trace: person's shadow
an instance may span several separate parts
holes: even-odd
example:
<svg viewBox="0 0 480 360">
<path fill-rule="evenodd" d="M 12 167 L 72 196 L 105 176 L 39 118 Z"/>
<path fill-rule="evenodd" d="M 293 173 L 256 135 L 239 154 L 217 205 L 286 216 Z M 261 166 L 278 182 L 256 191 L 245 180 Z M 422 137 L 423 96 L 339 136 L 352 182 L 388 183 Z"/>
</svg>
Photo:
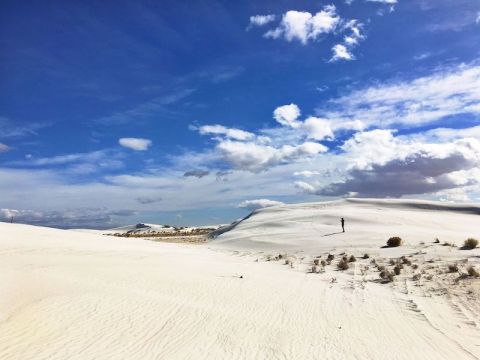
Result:
<svg viewBox="0 0 480 360">
<path fill-rule="evenodd" d="M 336 232 L 323 235 L 323 237 L 329 236 L 337 234 L 340 234 L 344 232 L 342 231 L 338 232 Z"/>
</svg>

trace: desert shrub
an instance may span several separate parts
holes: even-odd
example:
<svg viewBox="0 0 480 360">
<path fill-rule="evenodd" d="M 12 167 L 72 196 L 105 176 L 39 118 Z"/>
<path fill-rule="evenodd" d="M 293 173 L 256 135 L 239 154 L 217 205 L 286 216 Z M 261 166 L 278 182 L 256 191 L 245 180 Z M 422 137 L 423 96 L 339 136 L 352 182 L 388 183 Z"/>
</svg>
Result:
<svg viewBox="0 0 480 360">
<path fill-rule="evenodd" d="M 411 260 L 404 256 L 402 256 L 401 260 L 403 264 L 410 266 L 412 264 Z"/>
<path fill-rule="evenodd" d="M 318 266 L 317 265 L 313 265 L 311 268 L 311 273 L 318 273 L 320 271 Z"/>
<path fill-rule="evenodd" d="M 397 264 L 394 268 L 393 270 L 395 274 L 396 275 L 400 275 L 401 271 L 401 267 L 399 265 L 401 264 Z"/>
<path fill-rule="evenodd" d="M 338 269 L 341 270 L 347 270 L 349 267 L 348 261 L 346 261 L 342 259 L 337 265 Z"/>
<path fill-rule="evenodd" d="M 394 259 L 390 259 L 389 262 L 390 265 L 395 265 L 395 263 L 396 263 Z"/>
<path fill-rule="evenodd" d="M 435 243 L 440 243 L 440 241 L 437 237 L 434 242 Z"/>
<path fill-rule="evenodd" d="M 324 260 L 320 260 L 322 261 L 320 263 L 322 267 L 325 267 L 327 264 L 328 263 Z"/>
<path fill-rule="evenodd" d="M 277 257 L 278 259 L 282 259 L 283 257 L 282 253 L 281 255 L 280 253 Z"/>
<path fill-rule="evenodd" d="M 465 248 L 472 249 L 476 248 L 478 245 L 478 240 L 473 238 L 467 238 L 469 239 L 465 240 L 464 245 Z"/>
<path fill-rule="evenodd" d="M 331 264 L 331 260 L 327 260 L 326 262 L 328 266 L 329 265 Z"/>
<path fill-rule="evenodd" d="M 334 259 L 334 255 L 333 254 L 329 254 L 327 257 L 327 261 L 332 261 Z"/>
<path fill-rule="evenodd" d="M 394 280 L 394 274 L 390 272 L 387 270 L 382 270 L 379 275 L 381 279 L 385 280 L 386 281 L 390 282 Z"/>
<path fill-rule="evenodd" d="M 452 264 L 448 265 L 448 272 L 451 273 L 455 273 L 459 271 L 458 265 L 456 264 Z"/>
<path fill-rule="evenodd" d="M 285 265 L 290 265 L 291 264 L 291 260 L 290 259 L 286 259 L 285 261 Z"/>
<path fill-rule="evenodd" d="M 473 266 L 469 266 L 467 269 L 468 274 L 473 277 L 480 277 L 480 274 Z"/>
<path fill-rule="evenodd" d="M 376 260 L 374 258 L 369 262 L 373 265 L 376 265 Z"/>
<path fill-rule="evenodd" d="M 403 269 L 404 268 L 403 264 L 399 262 L 400 263 L 398 263 L 394 266 L 401 268 L 399 269 Z"/>
<path fill-rule="evenodd" d="M 365 253 L 363 256 L 363 259 L 368 259 L 370 257 L 369 254 Z"/>
<path fill-rule="evenodd" d="M 416 270 L 416 268 L 417 270 L 419 266 L 417 265 L 419 264 L 412 264 L 412 269 Z"/>
<path fill-rule="evenodd" d="M 348 258 L 345 254 L 342 258 L 343 261 L 348 262 Z"/>
<path fill-rule="evenodd" d="M 320 262 L 320 260 L 318 259 L 314 259 L 313 263 L 315 263 L 313 264 L 318 266 Z"/>
<path fill-rule="evenodd" d="M 401 238 L 397 236 L 393 237 L 390 237 L 387 241 L 387 246 L 390 247 L 397 247 L 403 244 L 401 243 L 403 242 Z"/>
<path fill-rule="evenodd" d="M 421 276 L 421 274 L 419 273 L 414 275 L 413 274 L 412 280 L 416 281 L 420 280 Z"/>
<path fill-rule="evenodd" d="M 355 256 L 353 255 L 351 255 L 348 260 L 348 262 L 355 262 L 356 260 Z"/>
<path fill-rule="evenodd" d="M 380 271 L 384 271 L 385 270 L 385 266 L 381 265 L 377 266 L 377 269 Z"/>
</svg>

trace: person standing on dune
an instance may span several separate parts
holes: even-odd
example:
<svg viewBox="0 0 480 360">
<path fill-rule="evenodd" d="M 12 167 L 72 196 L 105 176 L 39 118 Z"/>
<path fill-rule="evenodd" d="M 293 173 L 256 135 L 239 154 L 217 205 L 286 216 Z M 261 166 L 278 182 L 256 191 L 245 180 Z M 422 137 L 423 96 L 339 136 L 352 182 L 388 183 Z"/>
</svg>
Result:
<svg viewBox="0 0 480 360">
<path fill-rule="evenodd" d="M 345 228 L 344 227 L 345 221 L 343 217 L 341 219 L 342 232 L 345 232 Z"/>
</svg>

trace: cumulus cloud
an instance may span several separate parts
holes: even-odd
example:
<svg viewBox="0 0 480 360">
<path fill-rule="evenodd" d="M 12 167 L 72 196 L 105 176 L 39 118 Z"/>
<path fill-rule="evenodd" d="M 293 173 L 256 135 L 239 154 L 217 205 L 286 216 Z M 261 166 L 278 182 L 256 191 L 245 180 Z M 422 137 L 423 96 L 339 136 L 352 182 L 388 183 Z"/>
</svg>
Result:
<svg viewBox="0 0 480 360">
<path fill-rule="evenodd" d="M 2 152 L 6 152 L 10 150 L 11 148 L 5 144 L 1 143 L 0 144 L 0 153 Z"/>
<path fill-rule="evenodd" d="M 282 38 L 290 42 L 295 40 L 300 42 L 305 45 L 310 41 L 316 41 L 321 35 L 333 33 L 340 21 L 340 17 L 336 13 L 336 9 L 334 5 L 327 5 L 320 11 L 315 14 L 308 12 L 291 10 L 286 12 L 283 16 L 279 26 L 265 33 L 264 37 L 276 39 Z"/>
<path fill-rule="evenodd" d="M 246 200 L 240 203 L 237 207 L 242 208 L 246 208 L 252 211 L 257 209 L 269 207 L 274 206 L 281 205 L 285 204 L 283 202 L 266 199 L 257 199 L 253 200 Z"/>
<path fill-rule="evenodd" d="M 480 115 L 480 65 L 460 65 L 455 67 L 441 70 L 431 75 L 407 81 L 398 81 L 376 85 L 355 90 L 346 95 L 330 101 L 324 108 L 317 108 L 316 113 L 323 117 L 337 121 L 358 120 L 367 126 L 388 127 L 393 125 L 416 126 L 434 122 L 448 116 L 463 114 L 471 114 L 476 116 Z"/>
<path fill-rule="evenodd" d="M 224 135 L 229 138 L 236 140 L 247 140 L 253 138 L 254 134 L 243 130 L 232 128 L 228 128 L 221 125 L 205 125 L 198 128 L 200 135 L 207 135 L 211 134 L 216 135 Z"/>
<path fill-rule="evenodd" d="M 326 152 L 328 148 L 321 144 L 312 142 L 306 142 L 295 146 L 289 145 L 284 145 L 278 148 L 271 146 L 252 143 L 247 143 L 235 141 L 223 141 L 216 145 L 224 160 L 230 164 L 234 169 L 240 169 L 255 172 L 262 171 L 269 167 L 294 161 L 308 157 L 314 156 L 320 153 Z"/>
<path fill-rule="evenodd" d="M 209 175 L 210 172 L 205 170 L 195 169 L 197 170 L 192 170 L 188 171 L 183 174 L 184 177 L 192 177 L 201 178 L 206 176 Z"/>
<path fill-rule="evenodd" d="M 301 113 L 299 107 L 295 104 L 291 103 L 293 104 L 285 105 L 276 108 L 273 113 L 273 116 L 276 121 L 282 125 L 291 127 L 295 128 L 300 126 L 300 124 L 297 120 Z"/>
<path fill-rule="evenodd" d="M 388 4 L 393 5 L 391 4 L 395 4 L 399 1 L 397 0 L 365 0 L 368 2 L 374 2 Z"/>
<path fill-rule="evenodd" d="M 332 48 L 333 55 L 330 61 L 333 62 L 340 61 L 338 60 L 343 60 L 350 61 L 355 59 L 354 55 L 353 55 L 345 45 L 339 44 L 335 44 Z"/>
<path fill-rule="evenodd" d="M 307 192 L 328 196 L 342 196 L 354 194 L 361 197 L 398 197 L 406 195 L 433 193 L 438 191 L 477 184 L 480 180 L 480 142 L 476 139 L 463 139 L 441 144 L 423 143 L 412 141 L 408 138 L 394 137 L 392 131 L 382 130 L 376 130 L 358 134 L 344 144 L 343 148 L 351 161 L 347 175 L 345 179 L 319 188 L 304 188 Z"/>
<path fill-rule="evenodd" d="M 271 14 L 267 15 L 258 15 L 250 16 L 249 21 L 250 21 L 249 26 L 249 28 L 255 26 L 263 26 L 275 20 L 275 15 Z"/>
<path fill-rule="evenodd" d="M 142 138 L 120 138 L 119 140 L 119 144 L 124 147 L 127 148 L 137 151 L 145 151 L 151 146 L 152 142 L 151 140 Z"/>
</svg>

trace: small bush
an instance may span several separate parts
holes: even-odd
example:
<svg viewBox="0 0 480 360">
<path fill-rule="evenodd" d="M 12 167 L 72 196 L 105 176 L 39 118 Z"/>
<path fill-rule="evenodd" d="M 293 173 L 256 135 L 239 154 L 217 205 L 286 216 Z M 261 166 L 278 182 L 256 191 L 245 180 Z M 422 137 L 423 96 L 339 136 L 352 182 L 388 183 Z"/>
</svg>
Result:
<svg viewBox="0 0 480 360">
<path fill-rule="evenodd" d="M 348 261 L 346 261 L 342 259 L 337 265 L 338 269 L 341 270 L 347 270 L 349 267 Z"/>
<path fill-rule="evenodd" d="M 287 259 L 285 261 L 285 265 L 290 265 L 291 264 L 291 260 Z"/>
<path fill-rule="evenodd" d="M 327 257 L 327 261 L 332 261 L 334 259 L 334 255 L 333 254 L 329 254 Z"/>
<path fill-rule="evenodd" d="M 380 271 L 384 271 L 385 270 L 385 266 L 381 265 L 377 266 L 377 269 Z"/>
<path fill-rule="evenodd" d="M 456 264 L 452 264 L 448 265 L 448 272 L 451 273 L 455 273 L 459 271 L 458 265 Z"/>
<path fill-rule="evenodd" d="M 348 258 L 346 255 L 342 257 L 342 261 L 348 262 Z"/>
<path fill-rule="evenodd" d="M 354 255 L 351 255 L 348 260 L 348 262 L 356 262 L 356 259 Z"/>
<path fill-rule="evenodd" d="M 476 248 L 478 245 L 479 240 L 472 238 L 467 238 L 469 239 L 465 240 L 464 245 L 465 248 L 472 249 Z"/>
<path fill-rule="evenodd" d="M 403 244 L 401 243 L 403 242 L 401 238 L 397 236 L 393 237 L 392 237 L 387 240 L 387 246 L 390 247 L 397 247 Z"/>
<path fill-rule="evenodd" d="M 396 275 L 400 275 L 401 271 L 401 267 L 399 265 L 401 264 L 397 264 L 394 268 L 393 270 L 395 274 Z"/>
<path fill-rule="evenodd" d="M 421 276 L 420 272 L 419 274 L 417 274 L 413 275 L 412 280 L 416 281 L 420 280 Z"/>
<path fill-rule="evenodd" d="M 480 277 L 480 274 L 473 266 L 469 266 L 467 269 L 468 274 L 473 277 Z"/>
<path fill-rule="evenodd" d="M 389 264 L 393 266 L 393 265 L 397 264 L 396 263 L 394 259 L 390 259 L 389 262 Z"/>
<path fill-rule="evenodd" d="M 365 253 L 363 256 L 363 259 L 368 259 L 370 257 L 369 254 Z"/>
<path fill-rule="evenodd" d="M 412 265 L 412 264 L 411 260 L 404 256 L 402 256 L 401 260 L 403 264 L 410 266 Z"/>
<path fill-rule="evenodd" d="M 419 266 L 417 265 L 419 264 L 412 264 L 412 269 L 416 270 L 416 268 L 417 270 Z"/>
<path fill-rule="evenodd" d="M 313 264 L 318 266 L 320 262 L 320 260 L 318 259 L 314 259 L 313 263 L 315 263 Z"/>
<path fill-rule="evenodd" d="M 376 260 L 374 258 L 369 262 L 373 265 L 376 265 Z"/>
<path fill-rule="evenodd" d="M 318 273 L 320 270 L 318 266 L 317 265 L 313 265 L 311 268 L 311 273 Z"/>
<path fill-rule="evenodd" d="M 435 243 L 440 243 L 440 241 L 437 237 L 434 242 Z"/>
<path fill-rule="evenodd" d="M 394 279 L 394 274 L 390 272 L 387 270 L 383 270 L 379 275 L 382 279 L 388 282 L 392 282 Z"/>
<path fill-rule="evenodd" d="M 327 264 L 328 263 L 324 260 L 320 260 L 322 261 L 320 263 L 322 267 L 325 267 Z"/>
</svg>

